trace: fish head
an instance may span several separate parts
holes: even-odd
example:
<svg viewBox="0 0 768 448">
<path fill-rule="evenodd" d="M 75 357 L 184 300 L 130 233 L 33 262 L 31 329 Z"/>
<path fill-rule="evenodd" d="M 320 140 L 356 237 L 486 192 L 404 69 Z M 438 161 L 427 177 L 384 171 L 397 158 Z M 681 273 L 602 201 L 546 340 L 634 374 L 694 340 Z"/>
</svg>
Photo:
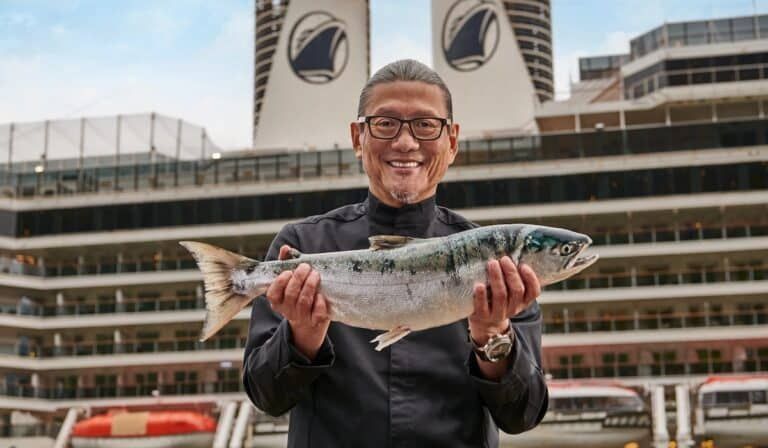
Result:
<svg viewBox="0 0 768 448">
<path fill-rule="evenodd" d="M 591 245 L 592 241 L 587 235 L 560 228 L 537 226 L 526 226 L 522 230 L 520 235 L 523 239 L 518 264 L 526 264 L 534 270 L 542 286 L 559 282 L 585 269 L 596 262 L 598 258 L 598 254 L 583 255 L 584 251 Z"/>
</svg>

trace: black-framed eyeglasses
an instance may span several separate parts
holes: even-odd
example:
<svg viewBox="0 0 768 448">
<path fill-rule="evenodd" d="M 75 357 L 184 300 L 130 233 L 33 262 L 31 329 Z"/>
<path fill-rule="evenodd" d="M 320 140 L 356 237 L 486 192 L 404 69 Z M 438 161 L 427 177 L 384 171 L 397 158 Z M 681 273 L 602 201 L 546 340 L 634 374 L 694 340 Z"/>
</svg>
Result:
<svg viewBox="0 0 768 448">
<path fill-rule="evenodd" d="M 372 137 L 379 139 L 384 139 L 389 140 L 397 138 L 402 130 L 403 125 L 407 123 L 411 131 L 412 136 L 417 140 L 422 141 L 428 141 L 437 140 L 442 134 L 443 128 L 449 123 L 449 119 L 436 117 L 419 117 L 408 119 L 402 119 L 393 117 L 375 116 L 358 117 L 358 123 L 367 123 Z"/>
</svg>

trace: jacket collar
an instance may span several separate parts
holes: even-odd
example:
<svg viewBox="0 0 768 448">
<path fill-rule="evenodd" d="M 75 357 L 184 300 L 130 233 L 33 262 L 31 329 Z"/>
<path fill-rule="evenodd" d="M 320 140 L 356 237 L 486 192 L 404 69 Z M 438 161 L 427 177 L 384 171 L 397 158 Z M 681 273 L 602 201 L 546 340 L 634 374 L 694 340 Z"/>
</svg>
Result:
<svg viewBox="0 0 768 448">
<path fill-rule="evenodd" d="M 386 205 L 377 198 L 369 191 L 366 201 L 368 215 L 370 222 L 370 235 L 381 235 L 386 234 L 419 237 L 424 237 L 428 234 L 436 215 L 436 204 L 435 195 L 421 202 L 397 208 Z"/>
</svg>

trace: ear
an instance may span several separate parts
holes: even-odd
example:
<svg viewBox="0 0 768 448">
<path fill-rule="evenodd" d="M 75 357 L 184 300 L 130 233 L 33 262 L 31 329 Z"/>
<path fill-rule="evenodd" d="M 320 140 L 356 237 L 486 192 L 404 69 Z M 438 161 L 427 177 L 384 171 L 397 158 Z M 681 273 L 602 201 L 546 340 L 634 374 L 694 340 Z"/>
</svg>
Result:
<svg viewBox="0 0 768 448">
<path fill-rule="evenodd" d="M 459 135 L 460 127 L 458 123 L 452 123 L 449 129 L 449 138 L 450 146 L 449 151 L 450 153 L 449 164 L 453 163 L 458 152 Z"/>
<path fill-rule="evenodd" d="M 351 122 L 350 125 L 350 132 L 352 145 L 355 155 L 358 159 L 362 159 L 362 153 L 361 130 L 362 126 L 357 122 Z"/>
</svg>

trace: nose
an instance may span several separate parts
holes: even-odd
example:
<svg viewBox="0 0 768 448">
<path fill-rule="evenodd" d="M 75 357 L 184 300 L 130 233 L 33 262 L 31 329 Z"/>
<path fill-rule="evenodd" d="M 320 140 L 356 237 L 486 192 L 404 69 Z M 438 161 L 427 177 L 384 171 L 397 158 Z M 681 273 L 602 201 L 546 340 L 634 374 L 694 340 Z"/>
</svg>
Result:
<svg viewBox="0 0 768 448">
<path fill-rule="evenodd" d="M 393 149 L 404 151 L 409 151 L 414 150 L 419 148 L 419 142 L 414 136 L 409 123 L 404 123 L 397 137 L 393 141 L 392 145 Z"/>
</svg>

